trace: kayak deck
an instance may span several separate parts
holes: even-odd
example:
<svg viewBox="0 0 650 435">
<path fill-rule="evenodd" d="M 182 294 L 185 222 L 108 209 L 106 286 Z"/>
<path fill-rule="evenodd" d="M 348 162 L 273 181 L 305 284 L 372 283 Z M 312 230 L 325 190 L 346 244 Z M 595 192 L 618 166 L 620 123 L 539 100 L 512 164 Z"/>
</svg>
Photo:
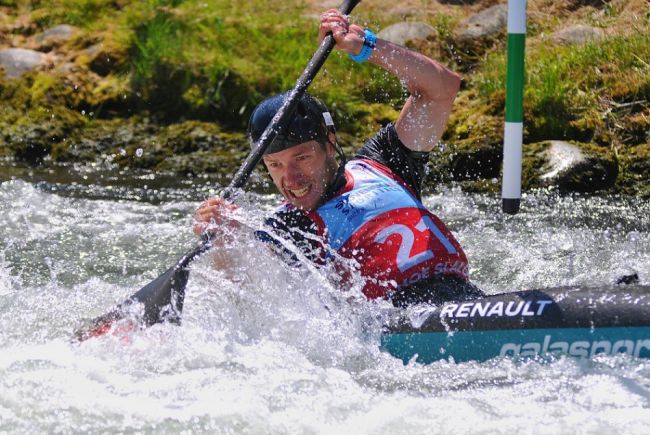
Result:
<svg viewBox="0 0 650 435">
<path fill-rule="evenodd" d="M 386 325 L 381 337 L 381 348 L 407 363 L 412 360 L 426 364 L 437 360 L 448 359 L 458 362 L 474 360 L 482 361 L 501 356 L 532 357 L 549 353 L 560 353 L 578 357 L 590 357 L 602 353 L 609 354 L 626 353 L 635 357 L 650 358 L 650 286 L 630 285 L 588 288 L 566 287 L 505 293 L 465 302 L 451 302 L 438 306 L 417 306 L 405 310 Z"/>
</svg>

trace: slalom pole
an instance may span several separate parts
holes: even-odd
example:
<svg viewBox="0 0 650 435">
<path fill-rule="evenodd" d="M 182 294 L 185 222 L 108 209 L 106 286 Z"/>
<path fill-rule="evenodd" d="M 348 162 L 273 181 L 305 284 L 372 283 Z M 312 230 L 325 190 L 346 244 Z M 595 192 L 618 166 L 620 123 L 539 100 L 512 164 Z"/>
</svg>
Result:
<svg viewBox="0 0 650 435">
<path fill-rule="evenodd" d="M 522 156 L 523 130 L 523 103 L 524 69 L 526 22 L 526 0 L 509 0 L 507 18 L 507 58 L 506 97 L 503 170 L 502 193 L 502 209 L 504 213 L 515 214 L 519 211 L 521 194 Z"/>
</svg>

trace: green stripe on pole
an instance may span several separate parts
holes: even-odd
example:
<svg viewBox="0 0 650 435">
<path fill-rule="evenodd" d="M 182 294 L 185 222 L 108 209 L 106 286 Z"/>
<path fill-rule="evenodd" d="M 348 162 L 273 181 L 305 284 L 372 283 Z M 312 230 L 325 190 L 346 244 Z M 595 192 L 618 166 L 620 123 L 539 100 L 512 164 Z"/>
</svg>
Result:
<svg viewBox="0 0 650 435">
<path fill-rule="evenodd" d="M 507 49 L 506 105 L 505 114 L 504 143 L 503 177 L 502 182 L 502 209 L 505 213 L 514 214 L 518 212 L 520 203 L 521 193 L 522 154 L 523 130 L 523 108 L 524 62 L 526 25 L 526 0 L 508 0 L 508 13 L 507 26 L 508 30 Z"/>
<path fill-rule="evenodd" d="M 523 122 L 523 99 L 524 77 L 525 34 L 509 34 L 507 42 L 507 61 L 506 112 L 505 116 L 506 122 Z"/>
</svg>

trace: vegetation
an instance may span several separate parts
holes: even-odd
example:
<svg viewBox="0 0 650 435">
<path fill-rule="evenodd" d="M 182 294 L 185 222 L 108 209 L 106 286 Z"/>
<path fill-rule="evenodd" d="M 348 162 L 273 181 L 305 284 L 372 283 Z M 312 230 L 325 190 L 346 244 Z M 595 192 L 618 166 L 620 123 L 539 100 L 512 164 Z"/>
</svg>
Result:
<svg viewBox="0 0 650 435">
<path fill-rule="evenodd" d="M 0 79 L 0 98 L 7 103 L 0 112 L 0 153 L 38 164 L 49 156 L 56 160 L 91 159 L 94 151 L 106 154 L 121 165 L 136 165 L 135 148 L 118 143 L 83 148 L 81 138 L 120 128 L 115 119 L 124 119 L 123 125 L 136 125 L 143 118 L 160 136 L 169 137 L 168 125 L 178 123 L 180 132 L 191 126 L 229 140 L 244 153 L 247 147 L 242 134 L 253 106 L 264 97 L 290 88 L 315 50 L 319 2 L 292 0 L 271 3 L 267 0 L 240 2 L 219 0 L 0 0 L 0 45 L 34 47 L 50 52 L 55 64 L 47 71 L 28 73 L 19 80 Z M 529 12 L 525 104 L 526 144 L 561 139 L 590 144 L 611 152 L 621 168 L 638 168 L 650 139 L 650 17 L 645 0 L 562 1 L 538 0 L 529 2 Z M 406 20 L 425 21 L 437 30 L 433 37 L 408 42 L 415 48 L 438 59 L 462 73 L 465 80 L 441 148 L 434 179 L 479 180 L 499 176 L 505 97 L 505 33 L 467 44 L 457 40 L 454 29 L 464 17 L 495 2 L 487 0 L 460 7 L 443 2 L 407 1 L 419 14 Z M 394 117 L 407 95 L 397 80 L 376 68 L 351 63 L 346 57 L 334 52 L 310 89 L 331 107 L 346 145 L 355 147 L 376 128 Z M 387 0 L 369 0 L 359 6 L 352 19 L 378 30 L 403 19 L 403 13 Z M 550 36 L 564 26 L 580 22 L 603 30 L 605 37 L 577 46 L 559 44 Z M 45 47 L 37 42 L 39 33 L 58 24 L 74 25 L 78 30 L 71 39 Z M 618 189 L 634 192 L 639 183 L 639 174 L 619 177 Z M 169 168 L 170 152 L 151 152 L 161 158 L 148 161 L 144 167 Z M 219 129 L 206 125 L 217 121 Z"/>
</svg>

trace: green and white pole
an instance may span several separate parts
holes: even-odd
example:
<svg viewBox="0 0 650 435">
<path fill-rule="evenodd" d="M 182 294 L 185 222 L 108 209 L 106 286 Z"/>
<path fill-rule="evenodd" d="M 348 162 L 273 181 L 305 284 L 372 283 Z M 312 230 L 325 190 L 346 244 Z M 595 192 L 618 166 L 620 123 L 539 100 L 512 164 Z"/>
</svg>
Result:
<svg viewBox="0 0 650 435">
<path fill-rule="evenodd" d="M 523 98 L 524 76 L 525 39 L 526 29 L 526 0 L 508 0 L 507 29 L 508 33 L 507 44 L 506 108 L 505 119 L 502 200 L 502 209 L 504 213 L 515 214 L 519 211 L 521 194 L 522 154 L 523 132 Z"/>
</svg>

